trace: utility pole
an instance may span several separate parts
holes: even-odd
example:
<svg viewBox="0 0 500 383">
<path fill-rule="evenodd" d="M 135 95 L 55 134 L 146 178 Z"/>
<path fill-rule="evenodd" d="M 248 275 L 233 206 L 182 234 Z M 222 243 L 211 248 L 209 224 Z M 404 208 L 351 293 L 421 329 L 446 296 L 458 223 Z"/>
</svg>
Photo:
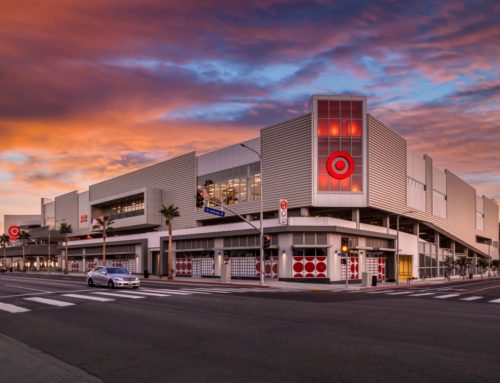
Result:
<svg viewBox="0 0 500 383">
<path fill-rule="evenodd" d="M 263 218 L 263 202 L 264 198 L 263 193 L 263 170 L 262 155 L 258 152 L 242 143 L 240 143 L 240 147 L 241 146 L 255 153 L 259 157 L 260 163 L 260 179 L 261 177 L 260 184 L 260 223 L 259 227 L 260 245 L 260 284 L 263 285 L 265 284 L 265 276 L 264 253 L 264 241 Z"/>
</svg>

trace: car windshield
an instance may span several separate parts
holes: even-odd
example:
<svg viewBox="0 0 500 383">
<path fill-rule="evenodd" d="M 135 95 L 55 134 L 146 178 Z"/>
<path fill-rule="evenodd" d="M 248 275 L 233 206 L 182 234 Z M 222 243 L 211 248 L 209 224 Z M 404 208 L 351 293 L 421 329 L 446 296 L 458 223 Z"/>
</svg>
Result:
<svg viewBox="0 0 500 383">
<path fill-rule="evenodd" d="M 106 269 L 108 274 L 129 274 L 127 270 L 123 268 L 119 267 L 107 267 Z"/>
</svg>

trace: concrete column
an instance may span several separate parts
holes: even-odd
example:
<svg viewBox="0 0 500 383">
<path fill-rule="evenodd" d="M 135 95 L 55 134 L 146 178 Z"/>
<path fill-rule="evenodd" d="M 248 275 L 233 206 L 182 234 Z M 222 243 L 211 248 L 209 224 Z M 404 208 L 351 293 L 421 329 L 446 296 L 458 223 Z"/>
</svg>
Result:
<svg viewBox="0 0 500 383">
<path fill-rule="evenodd" d="M 438 277 L 442 276 L 441 273 L 441 271 L 439 267 L 439 260 L 441 259 L 440 248 L 439 244 L 440 234 L 439 233 L 435 231 L 434 234 L 434 242 L 436 246 L 436 254 L 437 259 L 436 259 L 438 267 L 438 271 L 437 275 Z"/>
<path fill-rule="evenodd" d="M 305 207 L 304 207 L 300 209 L 300 216 L 303 217 L 309 217 L 309 208 Z"/>
<path fill-rule="evenodd" d="M 287 278 L 293 278 L 292 262 L 293 252 L 293 234 L 289 233 L 284 234 L 280 234 L 278 237 L 278 279 Z"/>
<path fill-rule="evenodd" d="M 419 223 L 414 223 L 413 226 L 413 234 L 419 238 L 419 234 L 420 232 L 419 227 Z"/>
<path fill-rule="evenodd" d="M 217 238 L 215 239 L 214 240 L 214 275 L 220 277 L 221 275 L 221 269 L 223 261 L 223 255 L 224 251 L 223 246 L 223 238 Z"/>
<path fill-rule="evenodd" d="M 387 216 L 383 217 L 383 227 L 387 228 L 386 229 L 388 234 L 390 233 L 390 216 Z"/>
<path fill-rule="evenodd" d="M 38 255 L 36 258 L 36 270 L 39 271 L 40 269 L 40 258 Z"/>
<path fill-rule="evenodd" d="M 360 230 L 360 212 L 359 208 L 355 208 L 357 209 L 352 209 L 352 221 L 356 223 L 356 229 Z"/>
</svg>

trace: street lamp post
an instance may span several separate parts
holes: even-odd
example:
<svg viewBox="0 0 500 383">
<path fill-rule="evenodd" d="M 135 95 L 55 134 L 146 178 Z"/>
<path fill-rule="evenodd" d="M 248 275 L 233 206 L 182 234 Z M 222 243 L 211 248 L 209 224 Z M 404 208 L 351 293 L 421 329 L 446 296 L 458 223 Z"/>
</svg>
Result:
<svg viewBox="0 0 500 383">
<path fill-rule="evenodd" d="M 261 176 L 260 183 L 260 224 L 259 228 L 260 244 L 260 284 L 263 285 L 265 284 L 265 277 L 264 254 L 264 244 L 263 215 L 263 172 L 262 155 L 258 152 L 242 143 L 240 143 L 240 147 L 241 146 L 255 153 L 259 157 L 260 163 L 260 172 Z"/>
</svg>

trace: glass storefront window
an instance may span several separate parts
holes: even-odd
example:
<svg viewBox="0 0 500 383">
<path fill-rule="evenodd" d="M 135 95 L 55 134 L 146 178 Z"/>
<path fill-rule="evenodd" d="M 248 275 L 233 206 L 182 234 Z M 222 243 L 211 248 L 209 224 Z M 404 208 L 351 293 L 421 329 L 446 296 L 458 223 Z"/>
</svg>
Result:
<svg viewBox="0 0 500 383">
<path fill-rule="evenodd" d="M 256 201 L 260 200 L 260 162 L 255 163 L 198 177 L 198 190 L 202 190 L 208 196 L 208 200 L 230 205 L 250 201 Z"/>
</svg>

